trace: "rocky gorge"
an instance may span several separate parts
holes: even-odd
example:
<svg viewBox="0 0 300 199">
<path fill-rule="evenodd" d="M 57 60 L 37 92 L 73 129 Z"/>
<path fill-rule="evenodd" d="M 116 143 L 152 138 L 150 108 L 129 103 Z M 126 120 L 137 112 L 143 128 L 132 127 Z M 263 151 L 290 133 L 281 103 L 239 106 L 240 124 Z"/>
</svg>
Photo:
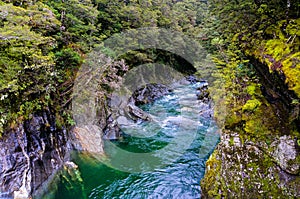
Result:
<svg viewBox="0 0 300 199">
<path fill-rule="evenodd" d="M 152 0 L 135 1 L 125 0 L 65 0 L 59 1 L 5 0 L 0 3 L 0 198 L 53 198 L 57 199 L 90 198 L 138 198 L 299 198 L 300 132 L 300 36 L 299 0 L 225 0 L 166 0 L 162 1 Z M 168 167 L 140 174 L 122 172 L 119 166 L 129 167 L 143 159 L 140 155 L 167 149 L 168 143 L 175 147 L 167 153 L 154 154 L 160 160 L 175 163 Z M 194 77 L 182 78 L 178 73 L 192 74 L 209 82 L 199 81 Z M 136 154 L 138 158 L 134 162 L 124 151 Z M 108 149 L 108 143 L 123 150 Z M 182 157 L 175 159 L 173 154 L 181 154 L 185 151 Z M 130 135 L 142 132 L 142 138 Z M 195 136 L 193 141 L 187 141 L 190 135 Z M 112 156 L 121 161 L 110 161 Z M 121 87 L 120 93 L 114 91 Z M 179 132 L 181 136 L 174 136 Z"/>
<path fill-rule="evenodd" d="M 134 92 L 128 102 L 125 113 L 112 117 L 109 108 L 103 111 L 101 128 L 93 126 L 75 127 L 68 131 L 64 129 L 58 129 L 55 120 L 55 114 L 49 110 L 35 114 L 30 119 L 3 135 L 1 139 L 1 180 L 1 198 L 29 198 L 36 195 L 55 178 L 55 174 L 62 169 L 70 172 L 78 166 L 70 161 L 69 154 L 71 150 L 84 151 L 94 156 L 101 156 L 105 153 L 103 139 L 119 140 L 122 136 L 119 124 L 125 124 L 129 122 L 125 115 L 133 121 L 143 121 L 152 120 L 151 116 L 137 106 L 152 103 L 157 99 L 173 91 L 169 87 L 158 84 L 147 84 Z M 266 138 L 254 140 L 234 131 L 232 125 L 222 130 L 220 142 L 206 164 L 206 173 L 201 182 L 202 198 L 208 198 L 220 197 L 249 198 L 266 197 L 299 196 L 299 173 L 300 169 L 299 158 L 299 148 L 298 140 L 289 135 L 284 135 L 283 130 L 291 128 L 290 124 L 278 126 L 280 134 L 268 135 L 266 143 Z M 209 90 L 206 82 L 202 82 L 202 86 L 197 88 L 197 99 L 209 102 Z M 282 102 L 275 101 L 268 111 L 273 111 L 285 106 Z M 187 82 L 197 82 L 195 78 L 187 77 Z"/>
<path fill-rule="evenodd" d="M 276 86 L 271 82 L 278 82 L 280 77 L 275 74 L 264 75 L 268 71 L 261 71 L 261 81 L 264 85 L 261 89 L 260 101 L 265 105 L 262 112 L 243 110 L 242 115 L 231 122 L 226 121 L 221 133 L 220 142 L 206 163 L 206 172 L 204 177 L 201 181 L 201 197 L 206 198 L 224 197 L 229 198 L 249 198 L 293 196 L 299 196 L 299 173 L 300 169 L 299 158 L 300 147 L 297 139 L 289 134 L 290 130 L 299 126 L 297 118 L 291 124 L 285 115 L 297 111 L 297 106 L 289 106 L 291 100 L 297 97 L 291 92 L 286 92 L 283 81 Z M 153 103 L 158 99 L 173 92 L 170 87 L 160 84 L 147 84 L 136 89 L 121 110 L 114 114 L 110 103 L 117 103 L 109 99 L 103 102 L 105 108 L 98 113 L 98 125 L 76 126 L 69 129 L 57 127 L 54 111 L 48 110 L 35 114 L 28 120 L 5 133 L 0 140 L 1 144 L 0 168 L 1 184 L 1 198 L 20 198 L 41 197 L 47 186 L 57 182 L 57 175 L 66 172 L 75 178 L 80 184 L 82 180 L 77 166 L 70 157 L 70 151 L 80 151 L 86 153 L 93 158 L 100 158 L 105 157 L 104 140 L 118 140 L 122 138 L 122 133 L 120 125 L 127 125 L 133 122 L 154 120 L 150 114 L 142 110 L 139 106 Z M 252 114 L 258 114 L 260 121 L 264 113 L 270 114 L 265 120 L 265 125 L 269 125 L 273 133 L 269 134 L 267 129 L 266 134 L 259 138 L 254 139 L 246 133 L 242 133 L 236 129 L 243 123 L 250 120 Z M 210 103 L 210 88 L 206 81 L 199 81 L 194 76 L 190 76 L 180 80 L 181 84 L 187 84 L 200 82 L 202 86 L 196 87 L 196 99 L 206 103 Z M 212 117 L 213 113 L 209 111 L 204 111 L 199 114 L 205 117 Z M 270 94 L 273 85 L 278 89 L 276 93 Z M 115 100 L 120 98 L 114 96 Z"/>
<path fill-rule="evenodd" d="M 110 110 L 109 101 L 105 102 L 107 107 L 102 113 L 100 120 L 102 123 L 98 126 L 93 125 L 80 127 L 76 126 L 70 129 L 60 128 L 57 127 L 55 115 L 54 111 L 49 110 L 31 115 L 33 116 L 28 120 L 7 132 L 0 139 L 1 146 L 0 171 L 0 176 L 2 180 L 0 186 L 1 198 L 11 198 L 20 199 L 42 197 L 49 186 L 53 186 L 57 181 L 57 175 L 61 175 L 65 171 L 75 173 L 78 167 L 75 163 L 71 161 L 70 154 L 74 150 L 86 153 L 92 158 L 105 157 L 104 144 L 104 139 L 117 140 L 123 136 L 119 125 L 123 125 L 129 122 L 144 121 L 152 120 L 151 116 L 140 108 L 138 106 L 151 103 L 160 98 L 172 92 L 170 87 L 160 84 L 148 84 L 136 90 L 128 100 L 128 103 L 125 108 L 125 115 L 111 115 L 112 111 Z M 209 100 L 207 92 L 207 83 L 202 82 L 202 86 L 198 88 L 198 99 L 208 102 Z M 196 83 L 196 78 L 189 77 L 180 81 L 185 84 Z M 206 117 L 211 117 L 211 113 Z"/>
</svg>

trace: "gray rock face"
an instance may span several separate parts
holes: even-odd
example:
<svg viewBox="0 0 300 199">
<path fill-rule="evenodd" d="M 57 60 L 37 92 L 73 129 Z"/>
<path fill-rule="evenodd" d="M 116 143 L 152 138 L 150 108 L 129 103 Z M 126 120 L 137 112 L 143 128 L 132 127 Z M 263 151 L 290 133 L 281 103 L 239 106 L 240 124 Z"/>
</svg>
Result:
<svg viewBox="0 0 300 199">
<path fill-rule="evenodd" d="M 273 146 L 274 150 L 272 154 L 273 158 L 275 159 L 277 163 L 282 169 L 291 174 L 299 174 L 300 170 L 300 163 L 296 161 L 297 155 L 296 144 L 294 138 L 293 140 L 291 136 L 283 136 L 279 138 L 279 140 L 274 141 L 271 146 L 272 148 Z"/>
<path fill-rule="evenodd" d="M 107 126 L 105 128 L 103 138 L 105 139 L 112 140 L 116 140 L 120 138 L 121 136 L 120 128 L 116 120 L 110 115 L 107 120 Z"/>
<path fill-rule="evenodd" d="M 119 125 L 123 125 L 121 124 L 123 122 L 128 123 L 130 120 L 131 122 L 131 117 L 126 117 L 122 115 L 119 113 L 116 113 L 108 115 L 106 121 L 106 125 L 103 129 L 103 139 L 108 140 L 117 140 L 121 138 L 121 130 Z M 122 122 L 120 123 L 118 122 Z"/>
<path fill-rule="evenodd" d="M 38 189 L 62 164 L 67 151 L 67 136 L 65 131 L 58 131 L 56 128 L 54 115 L 49 112 L 42 112 L 44 113 L 34 115 L 32 119 L 27 121 L 13 130 L 6 132 L 0 140 L 0 192 L 1 192 L 10 197 L 19 198 L 27 198 L 31 197 L 32 193 Z"/>
</svg>

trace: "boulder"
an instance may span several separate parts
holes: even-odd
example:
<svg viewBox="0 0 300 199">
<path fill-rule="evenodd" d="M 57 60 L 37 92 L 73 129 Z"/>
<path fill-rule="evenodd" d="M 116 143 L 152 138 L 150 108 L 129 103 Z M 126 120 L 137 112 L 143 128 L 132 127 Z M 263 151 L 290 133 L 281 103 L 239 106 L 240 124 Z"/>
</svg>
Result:
<svg viewBox="0 0 300 199">
<path fill-rule="evenodd" d="M 197 99 L 200 100 L 206 101 L 209 100 L 209 94 L 210 94 L 208 90 L 208 83 L 205 81 L 201 82 L 200 83 L 200 84 L 197 89 Z"/>
<path fill-rule="evenodd" d="M 202 198 L 215 198 L 223 196 L 230 198 L 261 198 L 262 196 L 268 198 L 298 198 L 300 195 L 299 174 L 295 174 L 299 171 L 299 164 L 296 163 L 296 156 L 294 148 L 294 140 L 289 136 L 284 136 L 277 139 L 269 146 L 263 142 L 258 142 L 243 138 L 237 133 L 227 130 L 223 130 L 220 141 L 215 150 L 206 163 L 206 173 L 203 179 L 201 180 Z M 274 151 L 270 153 L 273 147 Z"/>
<path fill-rule="evenodd" d="M 85 126 L 79 127 L 75 127 L 72 131 L 73 136 L 72 143 L 75 149 L 79 151 L 82 151 L 90 153 L 96 155 L 100 155 L 104 154 L 104 147 L 102 138 L 103 134 L 102 130 L 98 126 L 94 125 L 87 125 Z"/>
<path fill-rule="evenodd" d="M 135 121 L 140 120 L 147 121 L 151 120 L 151 116 L 147 113 L 138 107 L 133 104 L 129 104 L 128 107 L 128 112 L 131 119 Z"/>
</svg>

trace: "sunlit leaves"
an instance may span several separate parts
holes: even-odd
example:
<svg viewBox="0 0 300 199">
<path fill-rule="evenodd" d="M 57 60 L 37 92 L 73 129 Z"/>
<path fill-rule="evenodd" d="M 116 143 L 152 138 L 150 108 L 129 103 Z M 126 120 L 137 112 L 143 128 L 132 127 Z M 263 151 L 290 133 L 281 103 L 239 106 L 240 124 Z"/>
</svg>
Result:
<svg viewBox="0 0 300 199">
<path fill-rule="evenodd" d="M 5 124 L 9 121 L 16 120 L 21 116 L 28 117 L 28 113 L 34 111 L 37 106 L 41 106 L 43 95 L 46 91 L 48 86 L 53 83 L 53 79 L 51 75 L 53 71 L 54 61 L 54 57 L 51 50 L 56 47 L 55 39 L 46 35 L 55 30 L 60 24 L 53 14 L 47 6 L 39 2 L 35 3 L 31 3 L 23 7 L 12 5 L 14 4 L 0 4 L 1 9 L 0 14 L 1 19 L 0 38 L 0 97 L 1 117 L 0 130 L 3 129 Z M 34 97 L 35 96 L 40 96 L 40 98 Z"/>
</svg>

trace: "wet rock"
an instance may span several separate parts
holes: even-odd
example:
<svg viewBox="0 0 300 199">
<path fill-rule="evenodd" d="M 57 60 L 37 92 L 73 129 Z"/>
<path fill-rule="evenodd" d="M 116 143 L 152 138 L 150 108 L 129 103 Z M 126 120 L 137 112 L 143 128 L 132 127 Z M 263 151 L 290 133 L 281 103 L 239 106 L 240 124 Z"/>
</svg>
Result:
<svg viewBox="0 0 300 199">
<path fill-rule="evenodd" d="M 118 110 L 114 110 L 114 113 L 111 113 L 110 107 L 106 107 L 107 110 L 102 112 L 106 112 L 106 121 L 105 120 L 106 125 L 103 129 L 104 135 L 103 134 L 104 139 L 115 140 L 120 138 L 121 136 L 120 124 L 125 122 L 127 124 L 133 121 L 136 122 L 140 120 L 147 121 L 152 120 L 151 116 L 140 108 L 137 106 L 153 102 L 157 99 L 165 95 L 170 93 L 172 90 L 168 87 L 161 84 L 147 84 L 133 92 L 132 96 L 129 98 L 128 103 L 123 104 L 121 98 L 117 96 L 113 96 L 113 100 L 110 101 L 110 106 L 116 107 L 117 105 Z M 109 115 L 107 113 L 111 114 Z"/>
<path fill-rule="evenodd" d="M 112 140 L 116 140 L 120 138 L 121 136 L 121 131 L 119 125 L 112 115 L 110 115 L 107 120 L 107 126 L 105 128 L 103 138 L 105 139 Z"/>
<path fill-rule="evenodd" d="M 164 85 L 160 84 L 146 84 L 145 86 L 141 87 L 134 91 L 132 95 L 129 99 L 127 104 L 123 105 L 121 98 L 116 95 L 110 104 L 118 108 L 113 112 L 118 112 L 110 115 L 106 121 L 107 124 L 104 130 L 104 138 L 113 140 L 121 138 L 121 131 L 119 125 L 127 125 L 133 122 L 136 122 L 140 120 L 145 121 L 152 121 L 153 119 L 150 114 L 149 114 L 137 106 L 150 103 L 152 103 L 159 98 L 166 95 L 171 93 L 172 89 Z M 198 90 L 204 97 L 198 97 L 203 102 L 199 102 L 203 106 L 207 107 L 207 111 L 203 111 L 199 114 L 203 117 L 212 117 L 213 113 L 213 109 L 211 107 L 209 95 L 208 90 L 208 83 L 205 81 L 201 81 L 197 79 L 193 76 L 189 76 L 189 77 L 181 79 L 180 82 L 184 80 L 183 84 L 190 84 L 191 82 L 199 84 Z M 194 100 L 198 104 L 197 99 L 192 92 L 192 98 L 188 98 L 188 103 L 190 103 L 190 100 Z M 185 101 L 181 101 L 182 104 Z"/>
<path fill-rule="evenodd" d="M 78 181 L 76 182 L 82 183 L 83 181 L 83 179 L 82 179 L 80 171 L 78 169 L 78 165 L 71 161 L 68 161 L 64 163 L 64 171 L 69 175 L 71 180 L 74 181 Z"/>
<path fill-rule="evenodd" d="M 20 125 L 14 129 L 4 133 L 0 141 L 0 191 L 11 197 L 18 198 L 27 198 L 31 197 L 34 191 L 38 190 L 47 179 L 61 167 L 64 158 L 68 150 L 67 143 L 67 135 L 65 131 L 56 129 L 55 118 L 49 110 L 41 113 L 33 115 L 31 119 Z"/>
<path fill-rule="evenodd" d="M 198 100 L 203 100 L 203 101 L 209 98 L 209 91 L 207 90 L 203 90 L 198 93 L 197 94 Z"/>
<path fill-rule="evenodd" d="M 119 116 L 117 119 L 117 123 L 120 125 L 126 125 L 124 126 L 130 125 L 134 122 L 130 120 L 126 117 L 124 116 Z"/>
<path fill-rule="evenodd" d="M 211 101 L 208 97 L 208 99 L 200 102 L 200 109 L 201 111 L 199 113 L 200 116 L 204 118 L 212 118 L 214 114 L 214 110 L 213 110 Z"/>
<path fill-rule="evenodd" d="M 134 120 L 134 121 L 141 120 L 147 121 L 151 120 L 151 116 L 147 113 L 138 107 L 132 104 L 129 104 L 128 107 L 128 111 L 130 118 Z"/>
<path fill-rule="evenodd" d="M 186 79 L 187 81 L 193 84 L 196 83 L 201 81 L 199 80 L 195 77 L 196 76 L 191 75 L 189 76 L 187 76 Z"/>
<path fill-rule="evenodd" d="M 132 96 L 130 98 L 127 106 L 126 109 L 127 116 L 131 119 L 135 121 L 142 120 L 147 121 L 152 120 L 151 116 L 137 106 L 150 103 L 152 103 L 159 98 L 172 92 L 172 89 L 164 85 L 158 84 L 146 84 L 146 85 L 140 88 L 133 92 Z"/>
<path fill-rule="evenodd" d="M 78 169 L 78 164 L 77 166 L 74 162 L 70 161 L 66 161 L 64 164 L 65 169 L 70 170 Z"/>
<path fill-rule="evenodd" d="M 200 83 L 200 87 L 199 85 L 198 89 L 207 88 L 209 84 L 208 83 L 206 80 L 201 80 L 203 81 L 199 81 Z"/>
<path fill-rule="evenodd" d="M 188 85 L 192 83 L 186 79 L 188 78 L 183 78 L 181 79 L 177 82 L 173 83 L 173 84 L 177 85 L 175 84 L 184 85 Z"/>
<path fill-rule="evenodd" d="M 203 81 L 197 89 L 197 99 L 199 100 L 208 101 L 209 99 L 209 94 L 210 94 L 208 90 L 208 83 L 205 81 Z"/>
<path fill-rule="evenodd" d="M 136 106 L 154 102 L 157 99 L 172 92 L 172 89 L 164 85 L 158 84 L 146 84 L 146 85 L 140 88 L 133 92 L 132 96 L 130 100 L 131 101 L 133 101 Z"/>
</svg>

